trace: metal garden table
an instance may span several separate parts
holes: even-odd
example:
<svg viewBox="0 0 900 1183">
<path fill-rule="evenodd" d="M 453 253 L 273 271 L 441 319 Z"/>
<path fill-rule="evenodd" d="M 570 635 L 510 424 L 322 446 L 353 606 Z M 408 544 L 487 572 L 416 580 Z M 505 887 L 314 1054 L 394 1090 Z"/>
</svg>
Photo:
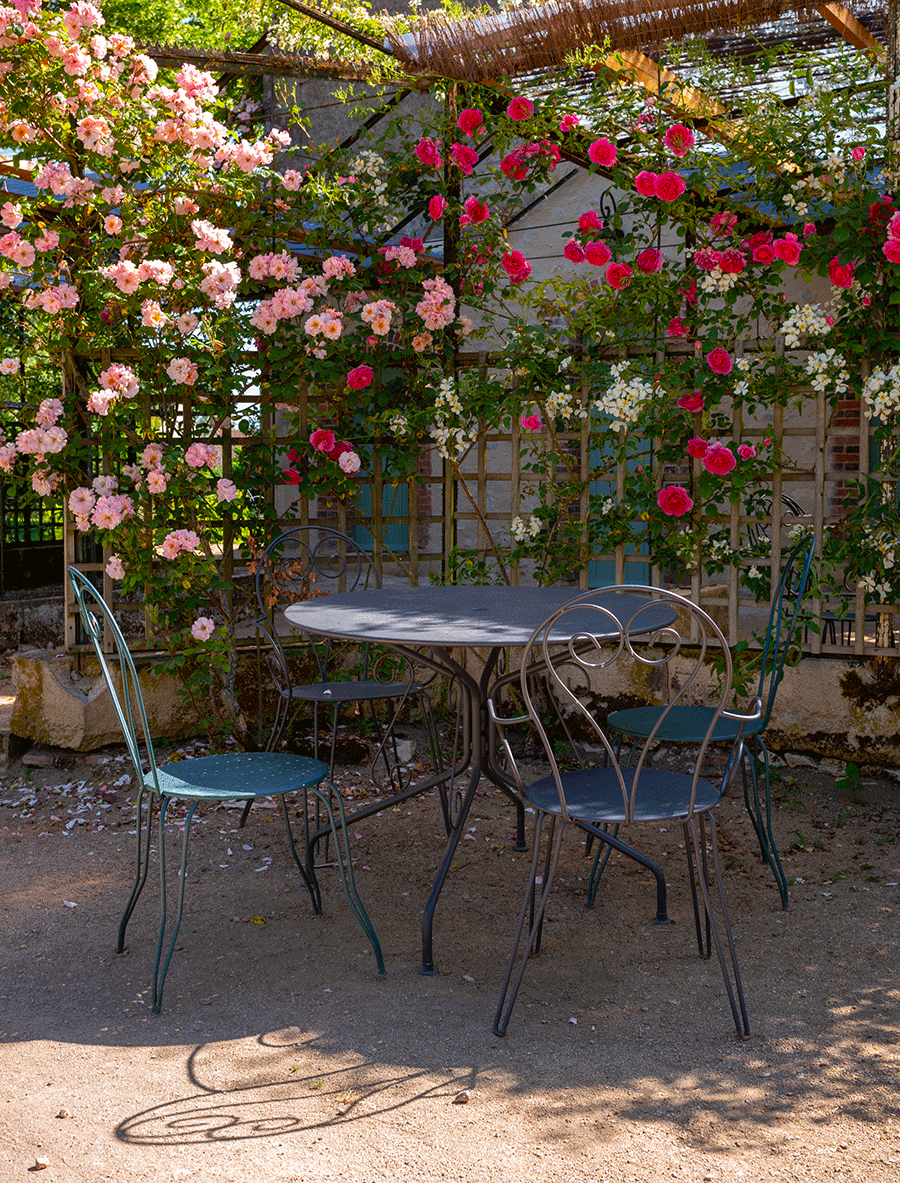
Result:
<svg viewBox="0 0 900 1183">
<path fill-rule="evenodd" d="M 423 913 L 421 973 L 434 974 L 432 929 L 435 909 L 464 828 L 480 777 L 485 775 L 511 798 L 517 809 L 517 850 L 524 850 L 524 806 L 506 774 L 493 762 L 485 705 L 501 653 L 508 647 L 524 647 L 537 626 L 576 594 L 572 589 L 511 586 L 430 586 L 426 587 L 393 587 L 324 596 L 290 605 L 284 613 L 292 627 L 326 637 L 385 645 L 409 660 L 445 675 L 458 685 L 463 701 L 461 761 L 400 793 L 350 814 L 348 822 L 361 820 L 446 781 L 451 781 L 451 808 L 447 846 Z M 598 592 L 596 601 L 624 624 L 645 601 L 620 593 Z M 453 649 L 485 649 L 490 650 L 481 676 L 477 681 L 453 655 Z M 642 614 L 642 632 L 672 623 L 672 612 L 662 605 L 657 618 Z M 452 788 L 456 776 L 468 770 L 467 786 L 457 794 Z M 596 614 L 586 612 L 585 626 L 596 631 Z M 579 615 L 571 614 L 572 638 L 579 634 Z M 313 843 L 326 833 L 324 829 L 311 836 Z"/>
</svg>

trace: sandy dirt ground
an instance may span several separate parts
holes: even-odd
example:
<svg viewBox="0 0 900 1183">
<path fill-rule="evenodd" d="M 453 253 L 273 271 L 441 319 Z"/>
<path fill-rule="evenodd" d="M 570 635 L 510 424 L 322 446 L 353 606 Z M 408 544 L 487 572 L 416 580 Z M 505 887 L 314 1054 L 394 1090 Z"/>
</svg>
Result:
<svg viewBox="0 0 900 1183">
<path fill-rule="evenodd" d="M 157 885 L 152 876 L 129 928 L 126 954 L 114 954 L 116 925 L 132 876 L 133 795 L 122 752 L 110 751 L 102 764 L 13 770 L 0 784 L 0 1177 L 3 1183 L 38 1175 L 49 1183 L 193 1180 L 215 1183 L 411 1180 L 492 1183 L 657 1180 L 851 1180 L 879 1183 L 900 1179 L 900 825 L 900 789 L 887 781 L 867 781 L 852 792 L 816 770 L 783 771 L 776 786 L 778 835 L 792 887 L 788 912 L 757 855 L 741 800 L 727 799 L 718 811 L 727 885 L 752 1025 L 750 1041 L 736 1041 L 717 964 L 698 958 L 679 828 L 641 830 L 639 844 L 667 868 L 674 925 L 653 926 L 653 881 L 636 866 L 614 856 L 592 912 L 584 908 L 588 862 L 574 832 L 566 845 L 540 957 L 532 961 L 506 1039 L 493 1037 L 491 1024 L 529 857 L 514 851 L 510 806 L 487 785 L 479 795 L 438 911 L 435 931 L 437 976 L 418 974 L 421 910 L 444 845 L 437 801 L 430 795 L 351 829 L 359 885 L 385 948 L 388 974 L 382 979 L 331 867 L 321 871 L 325 914 L 315 917 L 286 849 L 277 809 L 258 805 L 242 831 L 235 808 L 209 809 L 196 824 L 185 920 L 159 1017 L 151 1014 L 148 996 L 158 910 Z M 341 786 L 357 800 L 372 793 L 363 769 L 342 772 Z"/>
</svg>

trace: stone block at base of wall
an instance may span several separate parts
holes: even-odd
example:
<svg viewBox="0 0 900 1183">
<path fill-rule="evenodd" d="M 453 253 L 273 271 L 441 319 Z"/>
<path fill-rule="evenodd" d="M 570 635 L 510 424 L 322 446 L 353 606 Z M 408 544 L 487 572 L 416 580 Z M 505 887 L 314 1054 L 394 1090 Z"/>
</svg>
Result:
<svg viewBox="0 0 900 1183">
<path fill-rule="evenodd" d="M 36 652 L 12 657 L 12 675 L 16 696 L 10 726 L 13 736 L 75 751 L 88 751 L 111 744 L 123 743 L 123 735 L 111 697 L 95 659 L 81 659 L 81 673 L 75 671 L 72 657 Z M 139 666 L 139 675 L 152 738 L 179 739 L 190 733 L 197 721 L 186 700 L 179 692 L 180 680 L 173 675 L 160 672 L 151 662 Z"/>
</svg>

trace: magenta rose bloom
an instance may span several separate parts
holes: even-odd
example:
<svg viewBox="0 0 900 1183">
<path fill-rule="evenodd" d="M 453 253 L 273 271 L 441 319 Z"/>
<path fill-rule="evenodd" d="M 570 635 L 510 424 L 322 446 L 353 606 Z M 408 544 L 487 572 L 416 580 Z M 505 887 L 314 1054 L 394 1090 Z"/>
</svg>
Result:
<svg viewBox="0 0 900 1183">
<path fill-rule="evenodd" d="M 575 264 L 585 261 L 585 255 L 584 251 L 578 243 L 573 240 L 569 240 L 566 245 L 563 252 L 566 258 Z"/>
<path fill-rule="evenodd" d="M 521 283 L 531 275 L 531 266 L 520 251 L 515 250 L 504 255 L 501 261 L 503 267 L 512 283 Z"/>
<path fill-rule="evenodd" d="M 734 274 L 740 274 L 746 269 L 746 256 L 738 249 L 731 247 L 720 253 L 718 263 L 718 265 L 723 272 Z"/>
<path fill-rule="evenodd" d="M 854 263 L 846 264 L 841 264 L 838 257 L 836 256 L 829 262 L 829 276 L 833 286 L 840 288 L 848 288 L 853 284 Z"/>
<path fill-rule="evenodd" d="M 761 244 L 753 249 L 752 256 L 754 262 L 769 265 L 778 257 L 773 245 L 767 244 Z"/>
<path fill-rule="evenodd" d="M 440 168 L 443 162 L 439 149 L 439 142 L 427 137 L 423 137 L 418 142 L 413 150 L 415 154 L 422 164 L 430 168 Z"/>
<path fill-rule="evenodd" d="M 601 241 L 595 242 L 587 242 L 584 246 L 584 255 L 587 262 L 595 266 L 604 266 L 611 260 L 611 253 L 607 245 Z"/>
<path fill-rule="evenodd" d="M 664 141 L 669 150 L 677 157 L 683 157 L 694 145 L 694 137 L 689 128 L 679 124 L 675 124 L 668 129 L 664 137 Z"/>
<path fill-rule="evenodd" d="M 374 374 L 372 367 L 363 363 L 350 371 L 347 376 L 346 383 L 347 387 L 354 390 L 360 390 L 365 388 L 371 384 Z"/>
<path fill-rule="evenodd" d="M 729 212 L 721 212 L 712 216 L 709 224 L 712 233 L 717 236 L 727 236 L 733 234 L 737 224 L 737 215 Z"/>
<path fill-rule="evenodd" d="M 718 475 L 724 475 L 733 470 L 736 465 L 736 460 L 732 452 L 722 444 L 716 442 L 707 451 L 702 460 L 703 466 L 711 473 Z"/>
<path fill-rule="evenodd" d="M 319 428 L 314 431 L 310 437 L 310 443 L 314 450 L 327 453 L 331 452 L 335 445 L 335 437 L 332 430 Z"/>
<path fill-rule="evenodd" d="M 661 200 L 668 202 L 676 201 L 685 191 L 686 185 L 683 179 L 676 172 L 668 171 L 657 176 L 655 184 L 655 195 Z"/>
<path fill-rule="evenodd" d="M 522 428 L 528 431 L 535 432 L 543 429 L 543 423 L 538 415 L 533 414 L 529 416 L 522 415 L 520 420 Z"/>
<path fill-rule="evenodd" d="M 534 105 L 529 99 L 522 97 L 515 97 L 509 103 L 507 109 L 507 114 L 509 118 L 515 121 L 523 121 L 528 119 L 533 115 L 534 109 Z"/>
<path fill-rule="evenodd" d="M 465 175 L 472 175 L 474 167 L 478 160 L 478 154 L 474 149 L 466 145 L 462 145 L 458 143 L 454 143 L 450 150 L 450 157 L 453 163 L 457 165 Z"/>
<path fill-rule="evenodd" d="M 677 406 L 682 409 L 691 413 L 698 413 L 703 411 L 705 406 L 705 398 L 698 390 L 681 396 L 677 399 Z"/>
<path fill-rule="evenodd" d="M 603 221 L 594 210 L 590 210 L 581 214 L 578 222 L 579 230 L 584 233 L 603 230 Z"/>
<path fill-rule="evenodd" d="M 890 238 L 882 245 L 882 252 L 889 262 L 894 263 L 900 263 L 900 239 Z"/>
<path fill-rule="evenodd" d="M 675 339 L 684 338 L 688 336 L 688 329 L 684 324 L 680 317 L 673 317 L 667 325 L 666 333 L 668 337 Z"/>
<path fill-rule="evenodd" d="M 591 161 L 601 166 L 611 166 L 616 163 L 617 150 L 615 145 L 604 136 L 592 142 L 588 149 L 588 156 Z"/>
<path fill-rule="evenodd" d="M 564 133 L 568 132 L 578 126 L 580 121 L 578 116 L 571 114 L 564 114 L 559 123 L 559 130 Z"/>
<path fill-rule="evenodd" d="M 754 445 L 746 444 L 740 444 L 737 450 L 740 458 L 745 460 L 756 456 L 756 451 Z"/>
<path fill-rule="evenodd" d="M 730 373 L 733 367 L 733 362 L 730 354 L 724 348 L 717 347 L 705 356 L 711 370 L 718 374 L 723 375 Z"/>
<path fill-rule="evenodd" d="M 792 266 L 798 264 L 802 246 L 795 235 L 791 234 L 786 234 L 784 238 L 778 239 L 774 241 L 773 246 L 774 251 L 777 257 L 786 263 Z"/>
<path fill-rule="evenodd" d="M 476 197 L 472 196 L 465 201 L 464 208 L 472 224 L 478 224 L 488 219 L 489 215 L 489 208 L 487 204 L 479 202 Z"/>
<path fill-rule="evenodd" d="M 671 516 L 682 516 L 690 511 L 693 507 L 694 502 L 686 490 L 679 486 L 667 486 L 659 490 L 657 497 L 657 504 L 664 514 Z"/>
<path fill-rule="evenodd" d="M 448 203 L 442 195 L 435 195 L 430 199 L 428 208 L 430 217 L 436 221 L 442 217 L 448 207 Z"/>
<path fill-rule="evenodd" d="M 701 459 L 706 455 L 709 450 L 710 446 L 708 442 L 699 437 L 695 437 L 687 443 L 687 452 L 689 456 L 696 458 Z"/>
<path fill-rule="evenodd" d="M 694 252 L 694 263 L 699 269 L 707 271 L 712 271 L 719 265 L 722 253 L 711 247 L 703 247 Z"/>
<path fill-rule="evenodd" d="M 637 191 L 644 196 L 655 196 L 656 190 L 657 174 L 646 170 L 642 170 L 635 176 L 635 186 Z"/>
<path fill-rule="evenodd" d="M 610 286 L 618 290 L 624 290 L 630 284 L 632 276 L 632 268 L 626 264 L 613 262 L 609 264 L 606 270 L 606 278 Z"/>
<path fill-rule="evenodd" d="M 505 175 L 511 179 L 516 180 L 521 180 L 527 177 L 528 169 L 524 161 L 521 156 L 514 152 L 509 152 L 501 161 L 500 166 Z"/>
<path fill-rule="evenodd" d="M 481 111 L 477 109 L 466 108 L 460 114 L 457 121 L 457 126 L 468 136 L 473 137 L 477 132 L 483 123 L 483 116 Z"/>
<path fill-rule="evenodd" d="M 340 456 L 346 453 L 353 451 L 353 447 L 348 441 L 344 441 L 336 442 L 334 446 L 328 453 L 329 457 L 335 461 L 339 461 Z"/>
<path fill-rule="evenodd" d="M 647 274 L 657 273 L 661 271 L 663 266 L 663 257 L 661 252 L 657 249 L 648 247 L 640 252 L 635 261 L 637 267 L 642 273 Z"/>
</svg>

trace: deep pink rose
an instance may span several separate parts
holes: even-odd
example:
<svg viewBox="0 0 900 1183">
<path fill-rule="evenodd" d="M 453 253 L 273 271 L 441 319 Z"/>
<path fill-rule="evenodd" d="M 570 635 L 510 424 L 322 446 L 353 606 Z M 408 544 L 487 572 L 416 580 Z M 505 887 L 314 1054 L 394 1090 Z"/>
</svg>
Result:
<svg viewBox="0 0 900 1183">
<path fill-rule="evenodd" d="M 694 145 L 694 135 L 687 127 L 676 123 L 666 131 L 664 138 L 665 144 L 676 157 L 683 157 Z"/>
<path fill-rule="evenodd" d="M 852 150 L 851 156 L 854 162 L 860 162 L 866 157 L 866 148 L 863 146 L 855 146 Z"/>
<path fill-rule="evenodd" d="M 635 261 L 637 267 L 643 274 L 653 274 L 661 271 L 663 266 L 663 257 L 661 252 L 657 249 L 648 247 L 640 252 Z"/>
<path fill-rule="evenodd" d="M 661 200 L 668 202 L 676 201 L 685 191 L 686 185 L 683 179 L 676 172 L 668 171 L 657 176 L 655 183 L 655 195 Z"/>
<path fill-rule="evenodd" d="M 673 317 L 670 321 L 667 327 L 666 332 L 667 336 L 671 338 L 678 339 L 683 338 L 688 336 L 688 329 L 684 324 L 680 317 Z"/>
<path fill-rule="evenodd" d="M 569 240 L 566 245 L 563 252 L 566 258 L 575 264 L 585 261 L 585 255 L 584 251 L 578 243 L 573 240 Z"/>
<path fill-rule="evenodd" d="M 465 201 L 464 208 L 472 224 L 478 224 L 488 219 L 490 212 L 487 204 L 479 202 L 476 197 L 472 196 Z"/>
<path fill-rule="evenodd" d="M 579 230 L 585 233 L 602 230 L 603 226 L 603 221 L 594 210 L 590 210 L 581 214 L 578 222 Z"/>
<path fill-rule="evenodd" d="M 694 252 L 694 263 L 700 270 L 710 271 L 714 270 L 719 264 L 722 253 L 711 247 L 703 247 Z"/>
<path fill-rule="evenodd" d="M 515 152 L 510 152 L 501 160 L 500 165 L 501 169 L 508 178 L 515 180 L 522 180 L 528 175 L 528 169 L 522 157 Z"/>
<path fill-rule="evenodd" d="M 737 223 L 737 215 L 729 212 L 721 212 L 712 216 L 709 223 L 711 232 L 716 236 L 728 236 L 734 233 Z"/>
<path fill-rule="evenodd" d="M 572 114 L 564 114 L 559 123 L 559 130 L 564 133 L 565 133 L 573 129 L 579 125 L 579 117 Z"/>
<path fill-rule="evenodd" d="M 682 409 L 691 413 L 698 413 L 703 411 L 705 406 L 705 398 L 700 392 L 696 391 L 680 396 L 677 401 L 677 406 Z"/>
<path fill-rule="evenodd" d="M 310 443 L 314 450 L 327 453 L 331 452 L 335 445 L 335 437 L 332 430 L 319 428 L 314 431 L 310 437 Z"/>
<path fill-rule="evenodd" d="M 533 414 L 529 416 L 522 415 L 520 421 L 523 429 L 533 432 L 543 429 L 543 423 L 538 415 Z"/>
<path fill-rule="evenodd" d="M 805 238 L 817 235 L 817 229 L 814 223 L 810 222 L 805 222 L 803 228 L 803 236 Z"/>
<path fill-rule="evenodd" d="M 632 276 L 632 268 L 626 264 L 613 262 L 609 264 L 606 270 L 606 278 L 610 286 L 618 290 L 624 290 L 630 284 Z"/>
<path fill-rule="evenodd" d="M 507 114 L 509 118 L 515 121 L 521 121 L 529 119 L 533 115 L 534 109 L 534 105 L 529 99 L 522 97 L 515 97 L 509 103 L 507 109 Z"/>
<path fill-rule="evenodd" d="M 731 246 L 719 254 L 718 265 L 723 272 L 731 274 L 740 274 L 746 269 L 746 257 L 743 252 Z"/>
<path fill-rule="evenodd" d="M 504 255 L 501 261 L 503 267 L 512 283 L 521 283 L 531 275 L 531 266 L 520 251 L 515 250 Z"/>
<path fill-rule="evenodd" d="M 353 451 L 353 447 L 348 441 L 344 441 L 336 442 L 334 447 L 328 453 L 330 458 L 335 461 L 339 461 L 340 456 L 346 453 Z"/>
<path fill-rule="evenodd" d="M 656 193 L 657 174 L 646 170 L 642 170 L 635 176 L 635 186 L 637 191 L 644 196 L 654 196 Z"/>
<path fill-rule="evenodd" d="M 725 375 L 730 373 L 733 367 L 733 362 L 730 354 L 724 348 L 717 347 L 705 356 L 711 370 L 718 374 Z"/>
<path fill-rule="evenodd" d="M 699 437 L 695 437 L 687 443 L 687 452 L 690 457 L 702 459 L 707 453 L 710 446 L 706 441 Z"/>
<path fill-rule="evenodd" d="M 800 253 L 802 249 L 802 245 L 793 234 L 786 234 L 784 238 L 775 240 L 773 244 L 773 248 L 777 257 L 789 265 L 796 265 L 799 261 Z"/>
<path fill-rule="evenodd" d="M 838 257 L 836 256 L 829 262 L 829 276 L 833 286 L 840 288 L 848 288 L 853 284 L 854 263 L 845 264 L 841 264 Z"/>
<path fill-rule="evenodd" d="M 414 148 L 414 153 L 423 165 L 430 168 L 440 168 L 443 162 L 439 151 L 440 145 L 439 141 L 426 137 L 422 137 L 418 142 Z"/>
<path fill-rule="evenodd" d="M 737 448 L 739 457 L 745 460 L 756 456 L 756 451 L 754 446 L 749 444 L 742 444 Z"/>
<path fill-rule="evenodd" d="M 612 166 L 616 161 L 617 150 L 615 145 L 605 137 L 601 137 L 591 143 L 588 149 L 588 156 L 591 161 L 601 166 Z"/>
<path fill-rule="evenodd" d="M 671 516 L 682 516 L 687 513 L 693 508 L 694 502 L 686 490 L 679 486 L 667 486 L 659 490 L 657 497 L 657 504 L 664 514 Z"/>
<path fill-rule="evenodd" d="M 736 460 L 732 452 L 722 444 L 716 442 L 708 450 L 702 460 L 704 467 L 710 472 L 716 475 L 724 475 L 730 472 L 736 465 Z"/>
<path fill-rule="evenodd" d="M 595 242 L 587 242 L 584 246 L 584 253 L 586 261 L 595 266 L 604 266 L 611 260 L 611 253 L 607 245 L 601 241 Z"/>
<path fill-rule="evenodd" d="M 471 147 L 457 143 L 455 143 L 451 146 L 450 153 L 450 158 L 465 175 L 472 175 L 474 166 L 478 161 L 478 153 Z"/>
<path fill-rule="evenodd" d="M 894 263 L 900 263 L 900 239 L 890 238 L 882 245 L 882 252 L 889 262 Z"/>
<path fill-rule="evenodd" d="M 467 108 L 460 113 L 457 122 L 457 126 L 468 136 L 473 137 L 483 124 L 483 116 L 481 111 L 477 109 Z"/>
<path fill-rule="evenodd" d="M 435 195 L 430 199 L 428 208 L 430 217 L 436 221 L 440 219 L 448 207 L 448 203 L 442 195 Z"/>
<path fill-rule="evenodd" d="M 761 244 L 753 249 L 752 255 L 753 261 L 765 265 L 769 265 L 776 259 L 777 255 L 773 245 L 767 244 Z"/>
<path fill-rule="evenodd" d="M 346 383 L 347 387 L 354 390 L 360 390 L 365 388 L 371 384 L 374 374 L 372 367 L 363 363 L 350 371 L 347 376 Z"/>
</svg>

